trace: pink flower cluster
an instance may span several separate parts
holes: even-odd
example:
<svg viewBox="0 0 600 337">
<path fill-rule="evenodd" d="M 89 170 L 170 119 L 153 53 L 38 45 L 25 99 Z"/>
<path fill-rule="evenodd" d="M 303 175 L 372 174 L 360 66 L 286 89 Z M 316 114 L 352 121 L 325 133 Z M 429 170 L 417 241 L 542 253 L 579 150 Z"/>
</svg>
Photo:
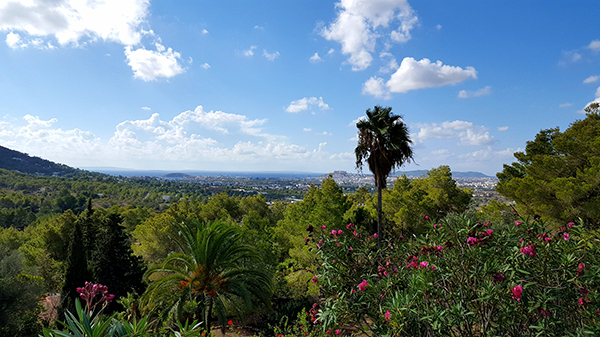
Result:
<svg viewBox="0 0 600 337">
<path fill-rule="evenodd" d="M 79 294 L 80 298 L 86 301 L 88 312 L 92 309 L 97 305 L 101 303 L 107 304 L 114 299 L 115 295 L 109 294 L 106 286 L 99 284 L 93 284 L 90 282 L 85 282 L 85 287 L 79 287 L 76 289 Z M 93 303 L 95 298 L 100 294 L 100 299 L 95 303 Z"/>
<path fill-rule="evenodd" d="M 584 273 L 585 263 L 580 263 L 578 266 L 577 272 L 577 276 L 583 275 Z"/>
<path fill-rule="evenodd" d="M 535 250 L 535 246 L 529 244 L 526 246 L 524 246 L 520 248 L 520 252 L 521 252 L 525 255 L 529 256 L 529 257 L 533 258 L 537 256 L 537 254 Z"/>
<path fill-rule="evenodd" d="M 523 289 L 521 285 L 514 286 L 516 287 L 511 288 L 512 298 L 520 302 L 521 297 L 522 299 Z"/>
<path fill-rule="evenodd" d="M 340 230 L 333 230 L 331 231 L 331 235 L 333 235 L 335 237 L 339 236 L 343 234 L 343 232 L 340 228 Z"/>
<path fill-rule="evenodd" d="M 468 237 L 467 242 L 467 244 L 471 246 L 475 246 L 479 241 L 479 239 L 475 237 Z"/>
<path fill-rule="evenodd" d="M 359 290 L 363 292 L 366 290 L 367 286 L 369 286 L 369 284 L 367 280 L 366 279 L 362 279 L 364 280 L 358 285 Z"/>
<path fill-rule="evenodd" d="M 418 257 L 414 256 L 413 256 L 409 258 L 410 263 L 405 267 L 408 269 L 427 269 L 436 270 L 436 268 L 434 265 L 430 265 L 429 262 L 425 261 L 419 262 L 419 261 Z"/>
</svg>

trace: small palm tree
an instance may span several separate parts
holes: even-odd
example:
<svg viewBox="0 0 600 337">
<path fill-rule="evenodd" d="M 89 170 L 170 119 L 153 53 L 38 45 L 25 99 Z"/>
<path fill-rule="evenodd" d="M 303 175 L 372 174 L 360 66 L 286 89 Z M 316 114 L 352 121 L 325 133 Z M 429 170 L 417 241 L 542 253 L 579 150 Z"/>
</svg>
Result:
<svg viewBox="0 0 600 337">
<path fill-rule="evenodd" d="M 369 170 L 373 173 L 378 195 L 378 203 L 377 207 L 378 215 L 377 229 L 378 239 L 378 244 L 381 244 L 382 234 L 381 228 L 382 216 L 382 190 L 387 187 L 387 178 L 392 170 L 400 167 L 405 163 L 413 160 L 412 143 L 407 126 L 403 121 L 401 116 L 391 114 L 391 107 L 386 107 L 376 106 L 372 109 L 366 111 L 367 119 L 358 120 L 357 127 L 359 131 L 358 136 L 358 144 L 355 150 L 357 168 L 361 170 L 365 159 L 368 164 Z"/>
<path fill-rule="evenodd" d="M 142 306 L 148 314 L 161 312 L 164 319 L 168 314 L 180 319 L 184 304 L 194 300 L 198 305 L 195 319 L 203 320 L 206 331 L 210 331 L 210 321 L 213 309 L 225 332 L 226 308 L 235 310 L 237 315 L 242 319 L 243 309 L 250 309 L 256 298 L 268 306 L 272 287 L 271 277 L 266 271 L 245 267 L 243 263 L 259 259 L 253 248 L 241 242 L 241 235 L 238 227 L 221 222 L 215 222 L 205 225 L 196 222 L 190 225 L 180 224 L 180 235 L 183 240 L 178 243 L 183 253 L 174 253 L 168 256 L 163 264 L 148 269 L 144 277 L 146 281 L 152 280 L 142 298 Z"/>
</svg>

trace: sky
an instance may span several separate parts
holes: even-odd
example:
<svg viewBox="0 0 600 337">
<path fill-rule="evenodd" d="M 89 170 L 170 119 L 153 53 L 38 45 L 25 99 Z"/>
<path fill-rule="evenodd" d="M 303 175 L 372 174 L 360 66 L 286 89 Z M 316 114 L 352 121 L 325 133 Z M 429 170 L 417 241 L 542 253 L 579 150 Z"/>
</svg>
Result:
<svg viewBox="0 0 600 337">
<path fill-rule="evenodd" d="M 356 172 L 354 149 L 357 144 L 356 121 L 375 105 L 388 106 L 408 124 L 415 158 L 399 170 L 429 169 L 448 164 L 453 171 L 478 171 L 492 176 L 514 161 L 513 153 L 524 149 L 540 130 L 557 127 L 564 131 L 574 121 L 585 118 L 584 106 L 600 99 L 600 1 L 536 1 L 292 0 L 287 1 L 237 0 L 211 1 L 87 0 L 0 0 L 0 145 L 74 167 L 113 167 L 145 170 L 280 171 L 328 173 L 337 170 Z"/>
</svg>

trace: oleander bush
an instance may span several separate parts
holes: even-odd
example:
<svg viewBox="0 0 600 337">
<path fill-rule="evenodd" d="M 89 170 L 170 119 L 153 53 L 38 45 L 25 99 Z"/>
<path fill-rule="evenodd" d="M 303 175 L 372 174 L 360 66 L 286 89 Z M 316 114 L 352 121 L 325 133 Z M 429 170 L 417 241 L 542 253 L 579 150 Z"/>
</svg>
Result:
<svg viewBox="0 0 600 337">
<path fill-rule="evenodd" d="M 378 249 L 376 235 L 369 235 L 361 228 L 349 223 L 343 231 L 309 227 L 310 235 L 322 260 L 322 267 L 312 281 L 320 286 L 321 300 L 310 310 L 311 322 L 317 325 L 325 335 L 353 335 L 359 330 L 375 336 L 569 336 L 600 335 L 600 308 L 598 291 L 600 287 L 599 242 L 598 236 L 585 230 L 583 223 L 566 223 L 557 230 L 549 231 L 542 222 L 525 219 L 511 223 L 477 221 L 476 216 L 467 214 L 451 215 L 441 221 L 435 222 L 424 219 L 426 230 L 423 235 L 386 240 L 384 245 Z"/>
</svg>

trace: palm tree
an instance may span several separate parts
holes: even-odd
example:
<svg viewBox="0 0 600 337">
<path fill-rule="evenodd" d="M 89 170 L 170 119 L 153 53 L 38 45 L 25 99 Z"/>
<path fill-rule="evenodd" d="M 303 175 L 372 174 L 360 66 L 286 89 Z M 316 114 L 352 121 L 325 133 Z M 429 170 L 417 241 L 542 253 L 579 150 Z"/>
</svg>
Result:
<svg viewBox="0 0 600 337">
<path fill-rule="evenodd" d="M 198 305 L 195 315 L 197 320 L 203 320 L 206 331 L 210 331 L 210 321 L 213 310 L 222 326 L 223 333 L 225 333 L 226 312 L 233 309 L 242 320 L 243 309 L 250 309 L 256 298 L 268 306 L 272 287 L 271 277 L 266 271 L 244 266 L 243 264 L 259 258 L 252 247 L 241 242 L 241 235 L 238 227 L 221 222 L 213 222 L 205 225 L 196 222 L 188 225 L 184 224 L 179 226 L 182 241 L 178 243 L 183 253 L 174 253 L 168 256 L 163 264 L 148 269 L 144 276 L 146 281 L 152 280 L 142 298 L 142 306 L 147 314 L 152 314 L 160 312 L 163 319 L 170 315 L 180 319 L 184 304 L 194 300 Z"/>
<path fill-rule="evenodd" d="M 411 146 L 412 142 L 406 125 L 403 121 L 401 116 L 392 114 L 391 107 L 387 107 L 375 106 L 372 110 L 368 109 L 366 112 L 368 118 L 357 121 L 358 135 L 358 144 L 355 150 L 357 168 L 362 171 L 363 161 L 367 161 L 369 169 L 374 174 L 375 186 L 377 187 L 378 199 L 377 209 L 378 213 L 377 231 L 378 237 L 378 244 L 381 244 L 382 234 L 381 228 L 382 216 L 382 190 L 386 188 L 387 184 L 386 180 L 392 169 L 399 168 L 405 163 L 413 160 L 413 152 Z"/>
</svg>

